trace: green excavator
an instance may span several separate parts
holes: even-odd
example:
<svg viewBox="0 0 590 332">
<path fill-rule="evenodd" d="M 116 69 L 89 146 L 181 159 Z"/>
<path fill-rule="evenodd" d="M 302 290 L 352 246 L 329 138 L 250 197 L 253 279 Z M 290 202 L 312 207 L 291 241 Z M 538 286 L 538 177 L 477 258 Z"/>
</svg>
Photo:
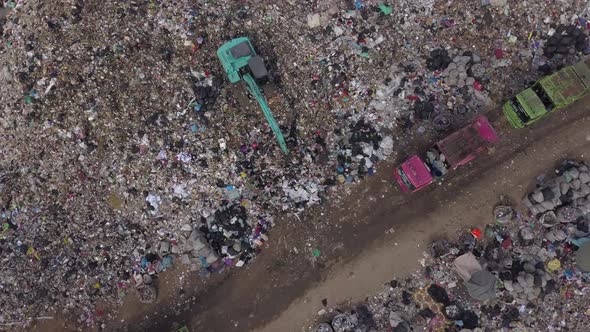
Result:
<svg viewBox="0 0 590 332">
<path fill-rule="evenodd" d="M 248 37 L 241 37 L 232 40 L 221 46 L 217 51 L 217 55 L 220 60 L 228 78 L 231 83 L 236 83 L 242 80 L 246 82 L 248 91 L 256 98 L 279 144 L 282 151 L 288 155 L 288 150 L 283 136 L 278 124 L 274 118 L 267 103 L 258 86 L 256 80 L 262 79 L 268 75 L 267 70 L 261 57 L 257 55 Z"/>
</svg>

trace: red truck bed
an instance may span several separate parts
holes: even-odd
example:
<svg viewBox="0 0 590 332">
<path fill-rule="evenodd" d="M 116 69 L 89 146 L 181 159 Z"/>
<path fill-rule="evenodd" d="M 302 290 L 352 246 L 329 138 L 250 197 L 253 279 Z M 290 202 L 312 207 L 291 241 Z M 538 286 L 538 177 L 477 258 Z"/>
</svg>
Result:
<svg viewBox="0 0 590 332">
<path fill-rule="evenodd" d="M 455 168 L 459 166 L 467 163 L 474 159 L 477 154 L 485 149 L 489 143 L 499 140 L 493 128 L 490 124 L 486 117 L 482 115 L 477 118 L 472 124 L 448 136 L 436 145 L 438 149 L 445 157 L 448 164 L 451 168 Z"/>
</svg>

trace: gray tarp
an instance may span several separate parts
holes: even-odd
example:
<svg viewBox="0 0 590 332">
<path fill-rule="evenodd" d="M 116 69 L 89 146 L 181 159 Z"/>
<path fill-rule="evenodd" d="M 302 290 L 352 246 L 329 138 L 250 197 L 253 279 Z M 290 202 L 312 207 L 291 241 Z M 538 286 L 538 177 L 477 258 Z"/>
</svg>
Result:
<svg viewBox="0 0 590 332">
<path fill-rule="evenodd" d="M 470 296 L 479 301 L 483 301 L 495 298 L 495 291 L 496 277 L 492 274 L 485 270 L 474 272 L 468 282 L 464 282 Z"/>
<path fill-rule="evenodd" d="M 483 269 L 473 254 L 470 252 L 456 258 L 454 261 L 454 266 L 456 271 L 462 279 L 466 282 L 471 278 L 472 274 Z"/>
<path fill-rule="evenodd" d="M 577 250 L 575 255 L 576 257 L 576 261 L 577 267 L 585 272 L 590 272 L 590 242 L 586 242 Z"/>
</svg>

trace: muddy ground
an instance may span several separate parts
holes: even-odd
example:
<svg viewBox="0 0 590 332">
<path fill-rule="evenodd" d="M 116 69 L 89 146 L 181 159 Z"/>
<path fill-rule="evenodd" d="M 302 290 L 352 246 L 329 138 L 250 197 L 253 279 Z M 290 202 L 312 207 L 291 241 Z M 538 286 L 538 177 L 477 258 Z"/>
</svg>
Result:
<svg viewBox="0 0 590 332">
<path fill-rule="evenodd" d="M 335 188 L 342 191 L 333 193 L 331 203 L 298 216 L 286 216 L 273 230 L 269 247 L 265 249 L 254 264 L 216 276 L 202 284 L 189 280 L 178 270 L 163 273 L 159 279 L 160 297 L 154 305 L 141 305 L 131 296 L 120 313 L 110 324 L 111 330 L 149 331 L 168 331 L 177 323 L 186 323 L 191 331 L 301 331 L 312 325 L 322 305 L 321 300 L 326 298 L 330 307 L 360 300 L 393 278 L 402 276 L 415 270 L 426 246 L 432 239 L 452 235 L 465 227 L 486 224 L 492 220 L 492 210 L 502 194 L 518 203 L 527 190 L 534 185 L 536 176 L 543 173 L 551 175 L 552 168 L 565 158 L 584 159 L 590 156 L 590 119 L 587 106 L 590 98 L 585 98 L 572 109 L 559 112 L 529 129 L 512 130 L 499 112 L 488 113 L 502 139 L 490 151 L 448 177 L 442 186 L 433 185 L 418 193 L 403 195 L 393 183 L 391 173 L 397 161 L 381 166 L 378 174 L 359 185 Z M 59 321 L 43 321 L 36 330 L 64 330 L 64 323 Z M 189 299 L 194 296 L 194 303 L 180 308 L 169 307 L 170 300 L 176 296 Z M 401 147 L 408 155 L 426 146 L 420 146 Z M 310 252 L 317 247 L 322 255 L 316 259 Z M 339 199 L 346 191 L 351 191 L 346 199 Z M 182 285 L 182 294 L 173 290 Z"/>
</svg>

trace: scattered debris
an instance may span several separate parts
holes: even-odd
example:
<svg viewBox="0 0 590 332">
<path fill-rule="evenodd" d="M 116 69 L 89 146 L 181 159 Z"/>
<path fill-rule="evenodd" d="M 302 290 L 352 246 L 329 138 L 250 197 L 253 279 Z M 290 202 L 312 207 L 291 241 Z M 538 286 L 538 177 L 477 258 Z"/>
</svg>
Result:
<svg viewBox="0 0 590 332">
<path fill-rule="evenodd" d="M 325 201 L 331 193 L 346 194 L 333 188 L 354 183 L 379 171 L 379 161 L 397 157 L 400 148 L 418 136 L 430 136 L 468 123 L 479 113 L 539 78 L 543 70 L 574 63 L 587 49 L 588 8 L 579 8 L 578 2 L 436 1 L 314 1 L 313 5 L 300 1 L 250 2 L 246 5 L 232 1 L 104 1 L 97 6 L 67 0 L 50 7 L 38 0 L 4 1 L 0 10 L 0 33 L 4 39 L 0 51 L 0 119 L 2 159 L 0 163 L 1 255 L 0 307 L 12 309 L 1 314 L 0 323 L 26 321 L 60 307 L 61 315 L 78 317 L 80 324 L 94 326 L 105 319 L 96 313 L 98 303 L 115 308 L 130 291 L 178 262 L 190 268 L 190 278 L 201 278 L 249 263 L 268 245 L 269 231 L 279 219 Z M 214 54 L 220 45 L 246 32 L 270 69 L 267 84 L 259 83 L 285 138 L 290 154 L 285 158 L 274 143 L 273 132 L 259 117 L 258 107 L 246 90 L 230 87 Z M 556 219 L 571 221 L 573 210 L 556 211 Z"/>
</svg>

